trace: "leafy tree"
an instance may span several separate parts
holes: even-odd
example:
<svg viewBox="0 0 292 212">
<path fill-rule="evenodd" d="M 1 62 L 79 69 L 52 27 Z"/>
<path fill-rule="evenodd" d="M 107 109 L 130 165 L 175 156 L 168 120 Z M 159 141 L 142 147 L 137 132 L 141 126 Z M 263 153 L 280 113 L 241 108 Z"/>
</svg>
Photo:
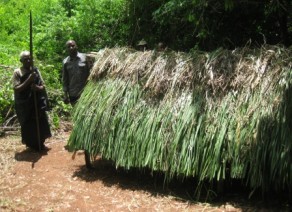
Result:
<svg viewBox="0 0 292 212">
<path fill-rule="evenodd" d="M 291 14 L 291 4 L 289 0 L 273 1 L 262 0 L 262 1 L 245 1 L 226 0 L 222 1 L 210 0 L 165 0 L 155 1 L 155 7 L 152 1 L 130 0 L 129 3 L 133 12 L 132 24 L 133 29 L 149 29 L 142 33 L 146 34 L 149 40 L 162 40 L 169 46 L 175 49 L 188 50 L 192 48 L 198 48 L 206 50 L 211 50 L 222 46 L 226 48 L 232 48 L 245 45 L 249 40 L 256 44 L 269 43 L 273 44 L 282 42 L 283 44 L 290 45 L 291 29 L 289 31 L 289 26 L 291 26 Z M 147 11 L 147 16 L 142 12 Z"/>
<path fill-rule="evenodd" d="M 67 14 L 68 17 L 72 17 L 70 16 L 74 15 L 74 10 L 76 9 L 77 5 L 81 4 L 80 3 L 80 0 L 60 0 L 60 2 L 62 6 L 65 10 Z"/>
<path fill-rule="evenodd" d="M 97 50 L 106 46 L 111 47 L 117 45 L 126 45 L 129 32 L 129 29 L 127 21 L 127 8 L 124 0 L 117 0 L 113 1 L 109 0 L 102 0 L 98 1 L 92 0 L 84 0 L 77 8 L 76 15 L 77 27 L 71 36 L 78 40 L 79 46 L 83 46 L 84 48 L 93 50 Z"/>
</svg>

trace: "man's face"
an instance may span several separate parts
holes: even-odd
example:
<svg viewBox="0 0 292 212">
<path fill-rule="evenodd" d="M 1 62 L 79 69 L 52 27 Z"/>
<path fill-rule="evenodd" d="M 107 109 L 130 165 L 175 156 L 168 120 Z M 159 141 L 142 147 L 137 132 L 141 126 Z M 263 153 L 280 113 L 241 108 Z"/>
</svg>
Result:
<svg viewBox="0 0 292 212">
<path fill-rule="evenodd" d="M 26 54 L 22 56 L 21 61 L 23 65 L 24 68 L 29 69 L 31 65 L 31 59 L 30 54 Z"/>
<path fill-rule="evenodd" d="M 67 50 L 69 55 L 72 56 L 76 56 L 77 52 L 77 46 L 75 42 L 73 41 L 69 41 L 66 45 Z"/>
</svg>

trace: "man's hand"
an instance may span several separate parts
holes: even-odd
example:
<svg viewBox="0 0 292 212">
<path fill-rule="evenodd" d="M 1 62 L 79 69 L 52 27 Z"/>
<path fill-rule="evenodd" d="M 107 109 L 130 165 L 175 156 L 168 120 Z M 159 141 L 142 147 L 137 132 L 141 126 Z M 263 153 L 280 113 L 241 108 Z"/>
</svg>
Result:
<svg viewBox="0 0 292 212">
<path fill-rule="evenodd" d="M 43 86 L 39 86 L 34 84 L 31 85 L 32 90 L 36 91 L 40 91 L 43 90 L 44 87 Z"/>
<path fill-rule="evenodd" d="M 34 72 L 30 74 L 27 80 L 28 80 L 29 83 L 33 83 L 35 79 L 36 75 Z"/>
</svg>

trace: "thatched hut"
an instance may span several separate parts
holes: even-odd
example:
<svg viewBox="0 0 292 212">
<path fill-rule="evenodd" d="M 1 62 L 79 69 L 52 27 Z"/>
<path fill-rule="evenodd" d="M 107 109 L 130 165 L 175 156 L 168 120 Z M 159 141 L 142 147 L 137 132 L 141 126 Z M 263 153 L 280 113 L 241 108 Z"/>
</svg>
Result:
<svg viewBox="0 0 292 212">
<path fill-rule="evenodd" d="M 260 49 L 242 48 L 231 50 L 219 49 L 213 52 L 199 52 L 187 53 L 170 51 L 162 52 L 150 51 L 140 52 L 127 48 L 103 49 L 97 53 L 89 81 L 74 111 L 74 126 L 69 143 L 72 148 L 88 150 L 93 156 L 99 154 L 104 158 L 114 161 L 115 165 L 127 169 L 134 167 L 164 172 L 167 179 L 179 176 L 194 176 L 201 182 L 214 180 L 219 181 L 224 180 L 227 176 L 232 179 L 241 179 L 252 189 L 259 189 L 264 192 L 272 190 L 277 191 L 288 190 L 291 194 L 292 186 L 292 50 L 276 46 L 264 46 Z"/>
</svg>

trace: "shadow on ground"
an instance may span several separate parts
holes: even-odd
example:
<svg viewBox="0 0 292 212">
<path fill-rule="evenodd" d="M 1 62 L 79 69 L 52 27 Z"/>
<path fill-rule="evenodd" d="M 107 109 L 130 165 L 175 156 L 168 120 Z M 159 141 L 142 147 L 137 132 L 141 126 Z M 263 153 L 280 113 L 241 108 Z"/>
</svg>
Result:
<svg viewBox="0 0 292 212">
<path fill-rule="evenodd" d="M 31 162 L 32 164 L 32 168 L 34 168 L 35 163 L 41 158 L 45 155 L 47 155 L 50 148 L 48 148 L 40 152 L 35 151 L 31 149 L 28 148 L 20 152 L 16 152 L 14 157 L 16 161 L 22 161 Z"/>
<path fill-rule="evenodd" d="M 249 191 L 243 188 L 240 182 L 234 182 L 232 187 L 227 188 L 222 194 L 216 194 L 216 192 L 211 190 L 206 190 L 201 194 L 200 198 L 196 198 L 195 194 L 196 184 L 196 180 L 192 178 L 186 179 L 175 179 L 165 184 L 163 173 L 152 172 L 148 170 L 136 170 L 138 169 L 125 170 L 121 168 L 116 168 L 112 162 L 100 158 L 95 160 L 93 164 L 95 168 L 92 170 L 88 170 L 85 165 L 76 170 L 73 174 L 73 177 L 76 177 L 87 182 L 102 181 L 104 185 L 109 187 L 116 186 L 122 189 L 135 191 L 140 190 L 148 192 L 153 196 L 171 196 L 178 200 L 192 204 L 199 202 L 205 202 L 217 207 L 227 202 L 245 211 L 251 212 L 256 211 L 281 211 L 285 212 L 291 211 L 291 204 L 286 196 L 276 196 L 271 194 L 267 199 L 263 200 L 260 196 L 255 194 L 253 198 L 249 198 Z"/>
</svg>

